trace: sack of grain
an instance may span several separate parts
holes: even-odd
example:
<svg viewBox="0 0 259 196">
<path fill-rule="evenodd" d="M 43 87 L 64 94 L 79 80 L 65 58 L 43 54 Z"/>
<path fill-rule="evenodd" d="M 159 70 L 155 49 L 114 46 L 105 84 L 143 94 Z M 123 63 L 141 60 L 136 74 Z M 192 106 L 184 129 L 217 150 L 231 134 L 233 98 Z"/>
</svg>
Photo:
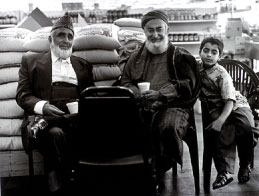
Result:
<svg viewBox="0 0 259 196">
<path fill-rule="evenodd" d="M 120 68 L 116 65 L 94 65 L 93 68 L 93 77 L 94 81 L 110 80 L 117 79 L 121 74 Z"/>
<path fill-rule="evenodd" d="M 15 27 L 11 27 L 13 28 L 9 28 L 1 29 L 0 32 L 0 51 L 3 52 L 3 51 L 6 52 L 10 51 L 23 52 L 27 51 L 27 49 L 23 47 L 24 41 L 27 35 L 33 32 L 27 29 Z"/>
<path fill-rule="evenodd" d="M 18 84 L 18 82 L 8 82 L 10 83 L 0 84 L 0 100 L 5 99 L 12 99 L 16 97 L 16 91 Z"/>
<path fill-rule="evenodd" d="M 25 52 L 0 52 L 0 65 L 15 64 L 20 64 L 22 59 L 22 57 Z"/>
<path fill-rule="evenodd" d="M 73 48 L 75 51 L 93 49 L 101 49 L 110 50 L 117 49 L 121 46 L 118 40 L 113 37 L 109 37 L 100 35 L 84 35 L 80 36 L 76 36 L 74 41 Z"/>
<path fill-rule="evenodd" d="M 10 99 L 6 100 L 0 100 L 0 118 L 5 118 L 3 119 L 12 118 L 22 118 L 24 114 L 24 112 L 22 108 L 18 105 L 15 99 Z"/>
<path fill-rule="evenodd" d="M 21 67 L 16 66 L 14 67 L 8 67 L 0 68 L 0 84 L 2 84 L 12 82 L 17 82 L 19 79 L 19 74 L 18 76 L 19 68 Z"/>
<path fill-rule="evenodd" d="M 139 32 L 144 33 L 144 30 L 142 28 L 138 27 L 120 27 L 120 30 L 126 30 L 135 31 Z"/>
<path fill-rule="evenodd" d="M 146 38 L 145 34 L 142 32 L 130 30 L 124 30 L 122 29 L 118 31 L 118 39 L 120 42 L 123 41 L 134 40 L 138 40 L 144 42 Z"/>
<path fill-rule="evenodd" d="M 17 150 L 23 150 L 22 140 L 21 136 L 8 136 L 6 137 L 0 137 L 0 151 Z"/>
<path fill-rule="evenodd" d="M 43 27 L 39 29 L 34 32 L 30 33 L 26 38 L 25 42 L 23 46 L 29 51 L 38 52 L 48 52 L 50 47 L 50 44 L 48 38 L 50 34 L 52 27 L 50 26 L 46 27 Z"/>
<path fill-rule="evenodd" d="M 103 81 L 98 81 L 94 82 L 95 84 L 95 86 L 113 86 L 113 84 L 117 81 L 115 80 L 101 80 Z"/>
<path fill-rule="evenodd" d="M 141 28 L 141 21 L 140 19 L 132 18 L 120 18 L 116 20 L 115 19 L 114 24 L 120 27 L 136 27 Z"/>
<path fill-rule="evenodd" d="M 117 33 L 119 29 L 119 27 L 113 24 L 107 24 L 99 23 L 101 24 L 97 24 L 87 25 L 83 27 L 78 28 L 75 32 L 75 37 L 78 37 L 86 35 L 99 35 L 108 37 L 112 37 L 116 39 L 117 39 Z"/>
<path fill-rule="evenodd" d="M 21 125 L 23 120 L 21 119 L 0 119 L 0 136 L 20 136 L 21 134 Z"/>
<path fill-rule="evenodd" d="M 94 50 L 77 51 L 73 52 L 73 55 L 76 56 L 80 57 L 84 59 L 93 64 L 115 64 L 118 62 L 119 58 L 119 56 L 116 50 L 110 50 L 96 49 L 92 49 Z"/>
</svg>

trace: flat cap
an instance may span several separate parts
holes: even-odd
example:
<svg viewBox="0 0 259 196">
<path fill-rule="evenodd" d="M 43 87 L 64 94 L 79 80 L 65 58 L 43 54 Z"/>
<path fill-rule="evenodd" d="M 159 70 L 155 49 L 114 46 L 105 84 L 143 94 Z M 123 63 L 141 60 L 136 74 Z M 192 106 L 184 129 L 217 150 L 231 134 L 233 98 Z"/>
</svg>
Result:
<svg viewBox="0 0 259 196">
<path fill-rule="evenodd" d="M 143 29 L 144 27 L 147 23 L 148 22 L 153 19 L 159 19 L 163 20 L 167 25 L 168 23 L 168 16 L 166 12 L 162 10 L 160 10 L 156 9 L 158 10 L 153 10 L 147 13 L 143 16 L 141 20 L 141 25 Z"/>
</svg>

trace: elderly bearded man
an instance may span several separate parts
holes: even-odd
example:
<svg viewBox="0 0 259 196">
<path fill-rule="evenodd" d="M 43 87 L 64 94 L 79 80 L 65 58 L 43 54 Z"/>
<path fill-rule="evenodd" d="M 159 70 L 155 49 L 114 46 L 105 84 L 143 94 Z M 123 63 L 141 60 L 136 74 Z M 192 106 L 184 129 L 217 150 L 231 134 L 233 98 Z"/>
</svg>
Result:
<svg viewBox="0 0 259 196">
<path fill-rule="evenodd" d="M 196 100 L 199 90 L 199 70 L 194 57 L 189 52 L 182 48 L 173 46 L 169 41 L 168 36 L 169 31 L 167 14 L 161 10 L 153 10 L 144 15 L 141 21 L 146 36 L 146 40 L 142 47 L 130 56 L 125 66 L 120 84 L 129 88 L 133 91 L 135 98 L 141 103 L 142 109 L 142 115 L 143 119 L 150 117 L 148 121 L 149 125 L 151 125 L 153 146 L 155 153 L 155 167 L 157 174 L 158 192 L 162 191 L 163 185 L 162 178 L 165 172 L 170 169 L 173 160 L 182 165 L 183 145 L 182 139 L 186 132 L 189 125 L 190 111 Z M 150 90 L 140 93 L 137 84 L 140 82 L 150 82 Z"/>
<path fill-rule="evenodd" d="M 74 144 L 73 139 L 75 130 L 71 130 L 71 126 L 67 119 L 62 118 L 65 114 L 69 114 L 65 103 L 76 101 L 79 97 L 79 93 L 87 87 L 94 86 L 93 80 L 92 67 L 89 63 L 82 59 L 71 55 L 74 36 L 73 24 L 70 16 L 66 15 L 58 20 L 53 26 L 49 36 L 50 50 L 48 53 L 40 54 L 25 54 L 22 59 L 22 64 L 19 73 L 19 80 L 16 99 L 18 104 L 25 110 L 25 119 L 23 122 L 22 129 L 25 130 L 28 123 L 28 115 L 43 115 L 43 117 L 50 119 L 55 119 L 48 123 L 48 127 L 37 135 L 37 142 L 39 150 L 44 156 L 45 173 L 47 174 L 50 191 L 56 194 L 62 192 L 63 185 L 67 182 L 72 170 L 73 150 Z M 57 120 L 62 119 L 62 121 Z"/>
</svg>

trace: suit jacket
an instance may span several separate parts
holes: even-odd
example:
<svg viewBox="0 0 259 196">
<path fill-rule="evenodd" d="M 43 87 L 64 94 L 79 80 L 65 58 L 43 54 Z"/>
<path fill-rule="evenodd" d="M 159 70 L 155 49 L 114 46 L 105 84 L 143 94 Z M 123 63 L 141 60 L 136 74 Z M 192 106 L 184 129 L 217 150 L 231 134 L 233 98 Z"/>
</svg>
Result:
<svg viewBox="0 0 259 196">
<path fill-rule="evenodd" d="M 34 107 L 37 102 L 41 100 L 50 100 L 51 93 L 52 73 L 52 67 L 51 54 L 50 52 L 42 54 L 42 53 L 38 54 L 29 52 L 24 55 L 22 59 L 21 67 L 19 71 L 19 80 L 17 89 L 16 100 L 19 106 L 24 109 L 25 113 L 30 115 L 34 113 Z M 71 63 L 75 71 L 78 80 L 78 84 L 80 92 L 81 92 L 86 88 L 90 86 L 94 86 L 92 70 L 92 66 L 85 60 L 79 57 L 71 56 Z"/>
</svg>

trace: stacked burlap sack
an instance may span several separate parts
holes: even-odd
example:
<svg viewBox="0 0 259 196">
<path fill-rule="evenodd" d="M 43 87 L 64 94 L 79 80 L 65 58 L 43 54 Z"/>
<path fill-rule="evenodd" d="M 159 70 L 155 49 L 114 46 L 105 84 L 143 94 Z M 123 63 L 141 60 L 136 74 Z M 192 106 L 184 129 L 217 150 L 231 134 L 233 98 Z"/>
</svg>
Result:
<svg viewBox="0 0 259 196">
<path fill-rule="evenodd" d="M 24 46 L 26 36 L 32 32 L 28 30 L 21 28 L 8 28 L 0 30 L 0 151 L 13 150 L 21 150 L 23 149 L 21 137 L 21 126 L 23 115 L 24 114 L 22 108 L 19 107 L 15 99 L 19 76 L 18 77 L 18 73 L 21 63 L 22 55 L 28 50 Z"/>
<path fill-rule="evenodd" d="M 75 32 L 75 38 L 73 48 L 73 55 L 80 57 L 85 59 L 93 65 L 93 75 L 96 86 L 109 86 L 113 85 L 116 80 L 118 79 L 121 74 L 121 71 L 118 66 L 118 62 L 120 57 L 117 50 L 121 46 L 118 40 L 118 32 L 119 28 L 115 25 L 111 24 L 93 24 L 82 27 L 78 28 Z"/>
<path fill-rule="evenodd" d="M 131 18 L 122 18 L 115 20 L 113 23 L 119 27 L 124 30 L 129 30 L 143 32 L 143 30 L 141 26 L 141 19 Z"/>
<path fill-rule="evenodd" d="M 130 29 L 120 29 L 118 32 L 118 39 L 121 45 L 121 46 L 118 50 L 118 52 L 120 56 L 120 58 L 118 66 L 120 67 L 121 71 L 123 71 L 125 64 L 127 61 L 130 54 L 134 52 L 140 48 L 144 42 L 146 38 L 144 32 L 139 31 Z M 129 19 L 129 25 L 132 23 Z M 125 20 L 123 24 L 127 24 Z"/>
</svg>

